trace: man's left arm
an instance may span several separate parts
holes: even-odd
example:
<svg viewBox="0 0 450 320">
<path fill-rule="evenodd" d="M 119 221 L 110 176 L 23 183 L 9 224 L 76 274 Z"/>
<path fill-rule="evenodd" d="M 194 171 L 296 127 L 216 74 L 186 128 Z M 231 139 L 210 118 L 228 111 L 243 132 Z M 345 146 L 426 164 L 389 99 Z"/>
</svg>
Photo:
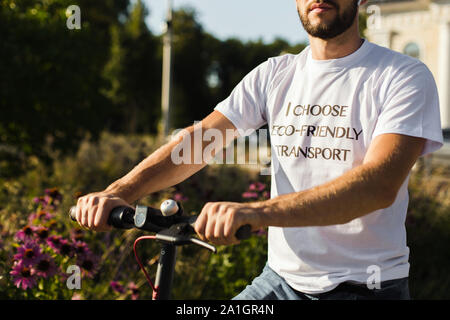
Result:
<svg viewBox="0 0 450 320">
<path fill-rule="evenodd" d="M 341 176 L 326 183 L 304 191 L 285 194 L 266 201 L 246 203 L 220 202 L 206 204 L 202 211 L 204 217 L 196 230 L 202 238 L 209 240 L 218 244 L 228 244 L 237 242 L 233 236 L 237 229 L 244 224 L 250 224 L 255 229 L 268 226 L 291 227 L 322 226 L 343 224 L 377 210 L 388 207 L 395 201 L 398 191 L 424 148 L 426 139 L 398 134 L 381 134 L 374 138 L 361 165 L 350 170 Z"/>
</svg>

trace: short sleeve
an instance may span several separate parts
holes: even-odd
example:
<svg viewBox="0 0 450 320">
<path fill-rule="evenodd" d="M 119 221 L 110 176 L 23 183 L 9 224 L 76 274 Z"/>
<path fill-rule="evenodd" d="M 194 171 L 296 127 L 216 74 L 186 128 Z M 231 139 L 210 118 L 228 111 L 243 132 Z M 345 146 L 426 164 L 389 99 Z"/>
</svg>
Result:
<svg viewBox="0 0 450 320">
<path fill-rule="evenodd" d="M 443 135 L 441 125 L 438 93 L 434 78 L 429 70 L 423 63 L 419 62 L 401 72 L 393 79 L 389 85 L 372 137 L 385 133 L 395 133 L 424 138 L 427 140 L 421 156 L 434 152 L 443 146 Z"/>
<path fill-rule="evenodd" d="M 266 108 L 267 85 L 271 74 L 270 61 L 269 59 L 254 69 L 242 79 L 240 83 L 236 86 L 228 98 L 218 104 L 214 109 L 220 112 L 232 122 L 234 126 L 238 129 L 241 136 L 246 136 L 251 134 L 255 130 L 267 123 Z"/>
</svg>

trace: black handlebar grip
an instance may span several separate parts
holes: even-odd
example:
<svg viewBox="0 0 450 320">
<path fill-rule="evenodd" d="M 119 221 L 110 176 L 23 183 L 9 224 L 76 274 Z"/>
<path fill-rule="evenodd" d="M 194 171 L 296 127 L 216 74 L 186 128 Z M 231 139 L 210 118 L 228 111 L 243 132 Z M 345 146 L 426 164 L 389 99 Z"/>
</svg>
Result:
<svg viewBox="0 0 450 320">
<path fill-rule="evenodd" d="M 116 228 L 123 229 L 130 229 L 134 227 L 134 209 L 130 207 L 122 206 L 113 209 L 110 213 L 107 223 L 112 226 Z M 69 216 L 71 220 L 76 221 L 76 206 L 72 206 L 69 211 Z"/>
<path fill-rule="evenodd" d="M 235 237 L 239 240 L 244 240 L 250 238 L 251 234 L 251 226 L 248 224 L 241 226 L 237 231 L 235 235 Z"/>
</svg>

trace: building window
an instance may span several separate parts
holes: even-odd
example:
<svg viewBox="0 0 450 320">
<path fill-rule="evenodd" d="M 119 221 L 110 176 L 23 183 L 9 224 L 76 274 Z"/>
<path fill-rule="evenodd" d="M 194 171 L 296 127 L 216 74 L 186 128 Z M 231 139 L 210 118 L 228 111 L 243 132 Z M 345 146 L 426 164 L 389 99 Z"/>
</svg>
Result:
<svg viewBox="0 0 450 320">
<path fill-rule="evenodd" d="M 403 52 L 405 54 L 417 59 L 420 59 L 420 50 L 419 46 L 415 43 L 414 42 L 410 42 L 404 47 Z"/>
</svg>

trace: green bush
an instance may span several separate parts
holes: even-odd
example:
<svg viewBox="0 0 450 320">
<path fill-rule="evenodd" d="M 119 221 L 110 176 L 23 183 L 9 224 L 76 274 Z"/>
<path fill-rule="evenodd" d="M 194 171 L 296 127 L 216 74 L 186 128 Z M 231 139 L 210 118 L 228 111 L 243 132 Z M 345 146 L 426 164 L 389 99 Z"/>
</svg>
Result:
<svg viewBox="0 0 450 320">
<path fill-rule="evenodd" d="M 137 231 L 116 231 L 101 233 L 78 229 L 76 224 L 68 220 L 67 213 L 79 195 L 100 190 L 126 173 L 159 146 L 159 142 L 148 136 L 123 136 L 104 133 L 96 144 L 87 139 L 81 143 L 78 151 L 74 156 L 61 158 L 54 154 L 53 164 L 49 167 L 42 163 L 36 158 L 29 158 L 31 170 L 14 180 L 3 180 L 0 192 L 0 224 L 3 234 L 3 247 L 0 258 L 0 282 L 9 284 L 0 286 L 0 297 L 7 298 L 47 299 L 51 298 L 68 299 L 75 293 L 74 298 L 91 299 L 132 298 L 131 291 L 126 289 L 128 283 L 135 283 L 139 292 L 139 298 L 150 299 L 152 293 L 134 258 L 132 248 L 134 239 L 144 233 Z M 58 206 L 52 209 L 52 217 L 60 227 L 57 231 L 52 231 L 52 235 L 70 239 L 70 234 L 81 233 L 83 240 L 98 257 L 98 271 L 93 278 L 83 278 L 82 290 L 76 293 L 66 289 L 62 278 L 50 281 L 54 288 L 43 287 L 24 290 L 15 288 L 10 273 L 17 244 L 14 234 L 28 224 L 28 218 L 40 210 L 32 200 L 43 193 L 48 186 L 57 186 L 62 198 Z M 259 273 L 265 263 L 266 239 L 263 234 L 233 247 L 218 247 L 219 253 L 214 255 L 205 250 L 192 246 L 179 248 L 174 284 L 173 299 L 230 298 L 239 292 L 248 281 Z M 254 172 L 230 165 L 211 165 L 177 186 L 153 194 L 141 200 L 140 204 L 158 207 L 164 199 L 171 198 L 182 200 L 185 211 L 189 214 L 198 213 L 206 201 L 238 201 L 247 200 L 241 196 L 252 183 L 258 180 L 259 176 Z M 138 246 L 139 253 L 145 261 L 149 274 L 155 275 L 160 246 L 152 240 Z M 62 271 L 68 262 L 58 261 Z M 268 197 L 261 192 L 256 197 Z M 242 261 L 247 261 L 243 267 Z"/>
<path fill-rule="evenodd" d="M 54 154 L 52 166 L 47 166 L 35 158 L 28 158 L 31 170 L 13 180 L 0 180 L 0 299 L 69 299 L 73 298 L 90 299 L 151 299 L 152 292 L 137 264 L 132 249 L 133 241 L 144 233 L 137 231 L 116 231 L 100 233 L 80 229 L 66 217 L 68 210 L 76 201 L 76 197 L 82 194 L 101 190 L 127 172 L 159 146 L 159 142 L 150 136 L 123 136 L 104 133 L 98 142 L 83 141 L 77 153 L 69 157 L 60 157 Z M 450 200 L 449 191 L 448 168 L 436 168 L 427 176 L 421 170 L 413 171 L 410 183 L 410 205 L 406 223 L 411 266 L 410 280 L 412 298 L 441 299 L 450 297 L 450 277 L 447 272 L 450 268 L 450 252 L 448 248 L 450 237 Z M 267 259 L 267 239 L 264 229 L 259 235 L 233 246 L 219 246 L 217 255 L 192 245 L 179 248 L 173 292 L 173 299 L 229 299 L 236 295 L 260 273 Z M 90 251 L 98 258 L 96 273 L 92 278 L 83 276 L 81 291 L 66 290 L 64 278 L 40 279 L 34 288 L 25 290 L 15 287 L 11 271 L 18 248 L 23 245 L 14 238 L 15 234 L 29 223 L 29 215 L 35 215 L 44 209 L 48 210 L 52 217 L 50 236 L 60 236 L 72 243 L 74 234 L 88 246 Z M 140 204 L 158 207 L 164 199 L 173 198 L 181 201 L 187 214 L 198 214 L 206 201 L 243 201 L 267 198 L 269 178 L 240 166 L 228 165 L 210 165 L 179 185 L 153 194 L 141 200 Z M 139 245 L 138 249 L 150 275 L 154 278 L 159 254 L 159 245 L 151 240 Z M 34 197 L 44 194 L 46 189 L 55 185 L 62 197 L 55 208 L 45 208 L 32 201 Z M 43 251 L 51 256 L 63 272 L 72 260 L 61 257 L 42 244 Z M 36 221 L 35 227 L 50 227 L 49 221 L 42 224 Z"/>
<path fill-rule="evenodd" d="M 410 192 L 410 198 L 409 209 L 406 224 L 408 245 L 410 249 L 410 286 L 412 299 L 450 299 L 450 291 L 450 252 L 448 248 L 450 241 L 450 180 L 444 177 L 449 177 L 449 168 L 437 167 L 429 176 L 419 172 L 412 175 L 409 186 Z"/>
</svg>

